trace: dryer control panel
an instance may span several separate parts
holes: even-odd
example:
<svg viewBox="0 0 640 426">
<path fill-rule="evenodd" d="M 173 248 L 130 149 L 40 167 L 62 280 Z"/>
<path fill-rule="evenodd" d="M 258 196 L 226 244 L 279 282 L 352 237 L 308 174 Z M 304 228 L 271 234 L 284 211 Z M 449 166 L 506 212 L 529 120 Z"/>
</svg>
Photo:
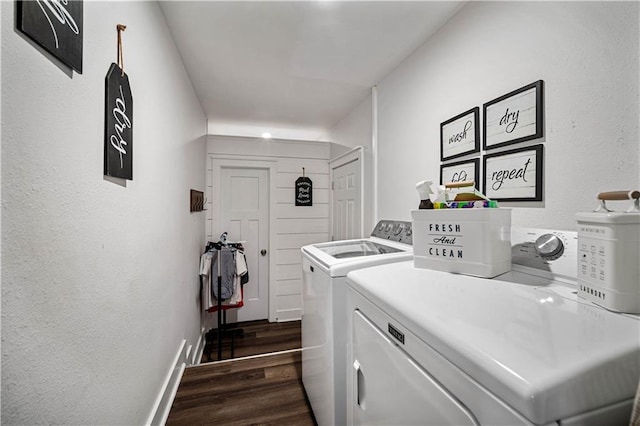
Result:
<svg viewBox="0 0 640 426">
<path fill-rule="evenodd" d="M 512 227 L 511 232 L 512 258 L 512 269 L 526 268 L 526 272 L 552 279 L 563 279 L 575 282 L 577 274 L 577 232 L 530 228 L 524 228 Z"/>
<path fill-rule="evenodd" d="M 412 245 L 412 223 L 405 221 L 381 220 L 374 228 L 370 236 L 394 241 L 405 244 Z"/>
</svg>

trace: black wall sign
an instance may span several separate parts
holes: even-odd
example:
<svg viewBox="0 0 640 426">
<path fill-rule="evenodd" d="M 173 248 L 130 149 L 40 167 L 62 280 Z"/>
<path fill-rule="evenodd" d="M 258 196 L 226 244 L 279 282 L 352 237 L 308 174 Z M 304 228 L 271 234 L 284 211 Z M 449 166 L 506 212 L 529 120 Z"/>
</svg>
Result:
<svg viewBox="0 0 640 426">
<path fill-rule="evenodd" d="M 312 206 L 312 182 L 310 178 L 306 177 L 299 177 L 295 183 L 295 206 Z"/>
<path fill-rule="evenodd" d="M 112 63 L 105 79 L 105 131 L 104 154 L 104 175 L 132 180 L 132 151 L 133 101 L 128 77 L 116 63 Z"/>
<path fill-rule="evenodd" d="M 30 0 L 25 1 L 17 0 L 17 25 L 18 29 L 58 59 L 78 72 L 82 74 L 83 36 L 83 0 L 40 0 L 36 1 Z"/>
</svg>

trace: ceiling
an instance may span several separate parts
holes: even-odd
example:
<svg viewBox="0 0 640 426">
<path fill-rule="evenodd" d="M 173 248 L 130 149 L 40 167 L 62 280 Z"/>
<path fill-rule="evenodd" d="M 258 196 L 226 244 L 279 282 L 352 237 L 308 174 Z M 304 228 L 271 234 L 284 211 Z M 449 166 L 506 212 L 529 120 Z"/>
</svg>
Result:
<svg viewBox="0 0 640 426">
<path fill-rule="evenodd" d="M 159 1 L 169 28 L 208 120 L 209 133 L 259 137 L 264 132 L 270 132 L 274 138 L 327 140 L 329 130 L 364 100 L 376 84 L 445 23 L 461 7 L 462 1 L 341 1 L 333 0 L 299 1 L 179 1 Z"/>
</svg>

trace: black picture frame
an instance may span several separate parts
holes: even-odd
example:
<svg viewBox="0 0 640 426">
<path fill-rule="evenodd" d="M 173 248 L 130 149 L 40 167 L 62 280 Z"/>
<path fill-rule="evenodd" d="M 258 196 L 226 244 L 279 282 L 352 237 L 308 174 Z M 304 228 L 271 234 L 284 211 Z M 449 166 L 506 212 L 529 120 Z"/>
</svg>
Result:
<svg viewBox="0 0 640 426">
<path fill-rule="evenodd" d="M 69 0 L 68 2 L 50 1 L 16 0 L 16 28 L 64 64 L 70 67 L 82 75 L 83 49 L 83 0 Z"/>
<path fill-rule="evenodd" d="M 477 189 L 480 185 L 480 161 L 478 157 L 473 159 L 446 164 L 442 164 L 440 167 L 440 184 L 444 185 L 448 183 L 453 183 L 473 180 Z M 447 177 L 452 176 L 452 179 Z"/>
<path fill-rule="evenodd" d="M 539 80 L 506 94 L 488 102 L 483 105 L 483 149 L 487 150 L 536 139 L 543 137 L 544 98 L 543 91 L 544 87 L 543 80 Z"/>
<path fill-rule="evenodd" d="M 489 199 L 500 201 L 542 201 L 543 179 L 543 145 L 540 144 L 484 155 L 483 160 L 483 192 Z"/>
<path fill-rule="evenodd" d="M 441 161 L 449 160 L 480 151 L 479 111 L 479 107 L 475 107 L 441 123 L 440 128 L 440 157 Z"/>
</svg>

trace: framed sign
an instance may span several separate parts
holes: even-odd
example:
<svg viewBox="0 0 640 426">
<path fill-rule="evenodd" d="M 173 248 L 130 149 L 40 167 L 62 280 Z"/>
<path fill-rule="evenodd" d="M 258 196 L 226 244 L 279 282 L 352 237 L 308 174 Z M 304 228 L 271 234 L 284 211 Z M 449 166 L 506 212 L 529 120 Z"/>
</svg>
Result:
<svg viewBox="0 0 640 426">
<path fill-rule="evenodd" d="M 479 159 L 476 158 L 471 160 L 458 162 L 449 164 L 441 165 L 440 170 L 440 184 L 443 185 L 450 183 L 454 183 L 468 181 L 474 181 L 477 189 L 480 184 L 480 180 Z"/>
<path fill-rule="evenodd" d="M 83 41 L 83 0 L 18 0 L 16 4 L 17 20 L 17 28 L 23 33 L 59 60 L 82 75 Z"/>
<path fill-rule="evenodd" d="M 295 183 L 295 206 L 312 206 L 312 182 L 310 178 L 302 176 L 298 178 Z"/>
<path fill-rule="evenodd" d="M 511 150 L 493 154 L 484 155 L 484 168 L 483 193 L 492 200 L 507 201 L 542 201 L 543 165 L 543 144 Z"/>
<path fill-rule="evenodd" d="M 485 150 L 543 137 L 543 81 L 539 80 L 491 101 L 483 105 L 483 146 Z"/>
<path fill-rule="evenodd" d="M 475 107 L 468 111 L 462 113 L 440 124 L 440 129 L 441 161 L 456 158 L 470 153 L 479 152 L 480 148 L 480 143 L 478 123 L 479 119 L 479 108 Z"/>
<path fill-rule="evenodd" d="M 104 153 L 104 175 L 131 180 L 133 179 L 132 170 L 133 101 L 128 77 L 116 63 L 112 63 L 105 78 L 105 130 Z"/>
</svg>

